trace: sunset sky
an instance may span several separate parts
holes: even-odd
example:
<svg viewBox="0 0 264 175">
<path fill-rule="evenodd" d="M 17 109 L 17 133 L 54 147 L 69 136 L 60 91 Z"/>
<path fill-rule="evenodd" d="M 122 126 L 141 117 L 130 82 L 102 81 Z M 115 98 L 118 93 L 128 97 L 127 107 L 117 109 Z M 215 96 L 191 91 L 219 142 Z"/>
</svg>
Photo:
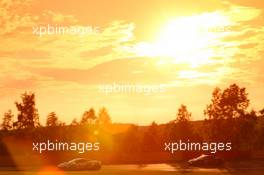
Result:
<svg viewBox="0 0 264 175">
<path fill-rule="evenodd" d="M 247 88 L 251 102 L 250 108 L 258 110 L 263 108 L 264 100 L 264 0 L 144 0 L 140 1 L 130 0 L 56 0 L 23 0 L 0 0 L 0 115 L 11 108 L 16 113 L 14 102 L 20 100 L 20 94 L 26 91 L 36 92 L 37 107 L 43 124 L 49 112 L 55 111 L 62 120 L 68 123 L 74 118 L 80 118 L 83 112 L 91 107 L 97 110 L 104 105 L 109 111 L 113 122 L 131 122 L 139 124 L 148 124 L 154 121 L 161 123 L 173 120 L 180 104 L 185 104 L 192 113 L 192 120 L 203 119 L 203 111 L 210 100 L 212 91 L 217 86 L 223 89 L 233 83 Z M 165 92 L 146 95 L 138 93 L 127 94 L 123 93 L 106 94 L 99 91 L 98 86 L 104 84 L 110 84 L 114 82 L 147 85 L 165 85 Z M 38 36 L 33 34 L 33 27 L 49 25 L 56 26 L 89 26 L 92 30 L 89 34 L 81 36 L 67 34 Z"/>
</svg>

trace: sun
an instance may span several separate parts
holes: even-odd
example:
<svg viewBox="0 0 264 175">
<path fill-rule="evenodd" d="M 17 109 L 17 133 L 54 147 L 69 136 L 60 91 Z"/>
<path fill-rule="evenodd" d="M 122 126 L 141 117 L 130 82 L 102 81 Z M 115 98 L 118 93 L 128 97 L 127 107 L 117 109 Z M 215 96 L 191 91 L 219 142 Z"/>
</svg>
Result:
<svg viewBox="0 0 264 175">
<path fill-rule="evenodd" d="M 209 63 L 211 58 L 214 54 L 213 46 L 217 43 L 218 39 L 223 35 L 218 32 L 211 30 L 218 27 L 222 27 L 230 25 L 228 18 L 222 14 L 218 13 L 206 13 L 198 15 L 177 18 L 170 21 L 163 27 L 157 37 L 153 43 L 142 42 L 137 44 L 136 49 L 137 54 L 142 56 L 159 57 L 173 61 L 175 63 L 186 63 L 193 66 L 196 66 Z"/>
</svg>

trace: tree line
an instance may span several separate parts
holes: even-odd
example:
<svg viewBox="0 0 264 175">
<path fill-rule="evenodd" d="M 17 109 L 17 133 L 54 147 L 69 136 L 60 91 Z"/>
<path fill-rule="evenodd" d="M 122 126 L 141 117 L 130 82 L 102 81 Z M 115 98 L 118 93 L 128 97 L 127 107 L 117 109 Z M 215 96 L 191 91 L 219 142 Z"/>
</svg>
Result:
<svg viewBox="0 0 264 175">
<path fill-rule="evenodd" d="M 232 142 L 233 150 L 249 150 L 264 149 L 264 110 L 248 110 L 250 102 L 246 88 L 240 87 L 236 84 L 232 84 L 223 90 L 217 87 L 213 90 L 211 99 L 209 104 L 205 106 L 204 113 L 204 120 L 197 122 L 192 120 L 192 113 L 188 111 L 187 105 L 181 104 L 175 116 L 175 118 L 165 124 L 157 124 L 154 120 L 150 126 L 145 127 L 133 125 L 125 132 L 121 134 L 112 136 L 108 131 L 101 132 L 102 138 L 107 138 L 108 142 L 112 139 L 113 146 L 110 148 L 122 152 L 138 152 L 159 151 L 163 150 L 163 142 L 182 140 L 189 140 L 195 142 Z M 2 125 L 2 131 L 30 128 L 41 128 L 39 121 L 39 115 L 35 105 L 35 93 L 23 93 L 21 96 L 21 102 L 15 102 L 18 112 L 15 122 L 14 116 L 10 110 L 4 114 Z M 106 125 L 111 126 L 111 119 L 107 109 L 103 107 L 98 113 L 92 108 L 84 112 L 80 120 L 74 119 L 69 126 L 73 126 L 77 130 L 83 126 L 90 126 L 91 130 L 83 136 L 85 138 L 99 128 L 95 126 L 102 126 Z M 55 112 L 51 112 L 47 117 L 46 122 L 46 127 L 57 126 L 58 128 L 64 128 L 65 123 L 61 121 Z M 74 139 L 74 131 L 70 129 L 66 135 L 64 130 L 60 137 L 67 139 L 71 134 Z M 50 137 L 59 133 L 52 132 Z"/>
<path fill-rule="evenodd" d="M 28 129 L 37 128 L 42 126 L 39 121 L 39 117 L 38 110 L 36 107 L 36 104 L 35 93 L 29 92 L 30 93 L 24 92 L 26 93 L 21 94 L 21 102 L 15 102 L 15 105 L 18 113 L 16 119 L 16 121 L 14 115 L 11 110 L 8 110 L 8 111 L 4 113 L 2 120 L 1 126 L 1 130 L 6 131 L 20 129 Z M 80 120 L 79 122 L 75 117 L 71 123 L 70 125 L 74 125 L 95 124 L 109 124 L 111 123 L 111 119 L 107 109 L 104 107 L 100 108 L 97 116 L 94 108 L 90 108 L 89 110 L 85 111 L 84 112 Z M 65 126 L 66 124 L 62 121 L 59 119 L 58 115 L 54 112 L 50 112 L 47 116 L 45 126 L 49 127 L 56 126 Z"/>
<path fill-rule="evenodd" d="M 158 151 L 163 149 L 163 143 L 169 141 L 173 142 L 179 140 L 195 142 L 232 142 L 232 150 L 237 151 L 255 151 L 264 149 L 264 108 L 261 110 L 248 110 L 250 102 L 246 88 L 240 87 L 236 84 L 231 84 L 230 86 L 222 90 L 218 87 L 214 89 L 210 102 L 204 109 L 204 121 L 191 121 L 192 116 L 191 112 L 188 111 L 187 106 L 182 104 L 179 108 L 174 120 L 162 125 L 158 125 L 154 122 L 149 126 L 143 134 L 139 126 L 132 126 L 124 138 L 124 148 L 131 151 L 136 149 L 147 151 Z M 126 144 L 127 141 L 131 144 Z"/>
</svg>

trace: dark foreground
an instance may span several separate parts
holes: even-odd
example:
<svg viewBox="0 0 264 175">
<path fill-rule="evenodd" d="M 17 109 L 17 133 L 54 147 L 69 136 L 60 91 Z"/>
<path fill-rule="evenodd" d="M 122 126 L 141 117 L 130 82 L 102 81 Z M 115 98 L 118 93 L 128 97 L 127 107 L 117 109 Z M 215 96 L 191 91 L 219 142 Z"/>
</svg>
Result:
<svg viewBox="0 0 264 175">
<path fill-rule="evenodd" d="M 104 165 L 100 171 L 79 171 L 81 172 L 74 171 L 68 172 L 60 171 L 54 167 L 44 167 L 41 169 L 28 169 L 24 171 L 17 171 L 11 168 L 6 167 L 0 169 L 0 175 L 81 175 L 85 174 L 100 175 L 143 175 L 175 175 L 179 174 L 200 175 L 217 175 L 221 174 L 226 175 L 263 175 L 264 171 L 264 161 L 253 161 L 249 162 L 233 162 L 225 163 L 224 167 L 216 168 L 203 168 L 189 167 L 184 163 L 170 164 L 172 165 L 166 164 L 160 164 L 138 165 Z"/>
</svg>

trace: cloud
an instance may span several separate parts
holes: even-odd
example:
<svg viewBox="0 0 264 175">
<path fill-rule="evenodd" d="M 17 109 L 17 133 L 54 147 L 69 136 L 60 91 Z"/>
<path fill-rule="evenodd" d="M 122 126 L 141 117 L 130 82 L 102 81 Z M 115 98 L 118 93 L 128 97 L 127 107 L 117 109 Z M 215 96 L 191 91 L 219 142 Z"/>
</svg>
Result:
<svg viewBox="0 0 264 175">
<path fill-rule="evenodd" d="M 37 84 L 37 78 L 32 76 L 33 77 L 19 79 L 14 77 L 8 76 L 4 78 L 1 78 L 1 85 L 0 87 L 6 89 L 6 90 L 9 89 L 27 89 L 36 88 Z"/>
<path fill-rule="evenodd" d="M 104 56 L 108 54 L 112 53 L 113 49 L 112 47 L 108 46 L 109 47 L 104 47 L 97 49 L 92 50 L 84 51 L 80 53 L 80 57 L 89 58 L 96 58 L 102 56 Z"/>
<path fill-rule="evenodd" d="M 15 59 L 45 59 L 50 58 L 50 53 L 47 51 L 37 50 L 31 49 L 33 50 L 25 50 L 9 51 L 3 51 L 1 52 L 0 50 L 0 57 Z"/>
<path fill-rule="evenodd" d="M 133 31 L 135 27 L 133 24 L 123 21 L 113 21 L 103 27 L 99 28 L 100 31 L 96 33 L 91 33 L 85 36 L 63 35 L 46 36 L 40 37 L 32 35 L 33 26 L 38 26 L 50 24 L 50 25 L 83 26 L 73 15 L 63 14 L 50 10 L 46 10 L 35 12 L 31 10 L 25 10 L 33 7 L 34 1 L 25 1 L 21 0 L 15 1 L 9 0 L 11 1 L 1 1 L 1 20 L 2 24 L 0 31 L 0 40 L 1 44 L 0 51 L 0 57 L 17 59 L 18 63 L 25 65 L 32 63 L 33 60 L 50 58 L 51 62 L 47 62 L 49 66 L 64 68 L 86 68 L 91 67 L 104 62 L 127 56 L 122 49 L 123 45 L 132 41 L 134 36 Z M 86 25 L 85 27 L 98 27 Z"/>
<path fill-rule="evenodd" d="M 31 2 L 32 1 L 26 0 L 5 0 L 0 2 L 0 12 L 1 10 L 0 17 L 1 18 L 0 25 L 1 25 L 0 32 L 0 37 L 1 35 L 4 36 L 10 34 L 22 28 L 24 28 L 34 24 L 34 21 L 35 17 L 27 13 L 26 13 L 25 9 L 29 7 Z"/>
<path fill-rule="evenodd" d="M 247 44 L 242 44 L 238 47 L 241 49 L 249 49 L 254 48 L 259 45 L 256 43 L 249 43 Z"/>
<path fill-rule="evenodd" d="M 242 6 L 250 7 L 254 8 L 263 9 L 264 7 L 263 1 L 261 0 L 249 0 L 251 1 L 245 0 L 227 0 L 230 2 L 234 4 L 236 4 Z"/>
<path fill-rule="evenodd" d="M 89 69 L 81 69 L 59 68 L 51 68 L 45 67 L 41 68 L 25 67 L 25 70 L 32 72 L 30 73 L 38 74 L 41 76 L 53 78 L 56 81 L 66 81 L 78 83 L 83 84 L 94 84 L 118 82 L 132 82 L 155 83 L 159 83 L 159 82 L 168 80 L 173 76 L 167 76 L 172 73 L 167 72 L 167 74 L 161 73 L 160 75 L 153 61 L 147 58 L 134 58 L 132 59 L 118 59 L 103 63 L 93 67 Z M 139 74 L 134 74 L 135 69 L 141 73 Z"/>
<path fill-rule="evenodd" d="M 180 64 L 171 66 L 177 69 L 170 72 L 163 69 L 159 70 L 154 63 L 149 62 L 148 66 L 144 66 L 147 59 L 131 61 L 136 56 L 127 51 L 138 42 L 135 37 L 135 30 L 136 26 L 134 23 L 119 20 L 111 22 L 99 28 L 100 32 L 81 37 L 67 35 L 63 36 L 51 36 L 37 37 L 32 35 L 32 30 L 25 29 L 25 27 L 31 28 L 35 25 L 40 25 L 50 23 L 55 23 L 69 25 L 81 25 L 74 15 L 63 14 L 50 10 L 45 10 L 36 14 L 27 13 L 21 8 L 20 15 L 13 9 L 19 4 L 22 7 L 25 6 L 29 7 L 32 2 L 22 1 L 18 3 L 14 1 L 10 1 L 4 5 L 4 25 L 2 34 L 13 33 L 8 39 L 2 36 L 0 39 L 3 44 L 0 50 L 0 57 L 11 58 L 16 59 L 19 64 L 23 67 L 30 67 L 27 65 L 32 64 L 30 70 L 24 69 L 31 73 L 54 78 L 54 80 L 65 81 L 73 81 L 84 83 L 92 83 L 102 81 L 107 77 L 111 80 L 123 80 L 127 78 L 132 81 L 137 81 L 156 82 L 159 78 L 165 81 L 183 81 L 185 82 L 190 80 L 190 72 L 186 74 L 182 74 L 180 78 L 174 75 L 187 68 L 179 68 Z M 220 70 L 234 70 L 238 67 L 231 68 L 238 60 L 237 56 L 238 51 L 241 55 L 246 55 L 247 57 L 239 58 L 240 64 L 248 59 L 249 52 L 251 54 L 258 48 L 264 47 L 260 44 L 256 41 L 263 36 L 263 31 L 257 26 L 249 22 L 261 16 L 261 11 L 253 7 L 245 7 L 237 5 L 233 3 L 226 3 L 221 9 L 217 9 L 216 13 L 222 13 L 230 18 L 234 23 L 232 31 L 224 36 L 221 41 L 215 45 L 215 55 L 213 59 L 216 66 L 212 65 L 210 70 L 200 71 L 201 77 L 198 72 L 196 79 L 210 79 L 209 74 L 213 75 Z M 222 76 L 228 76 L 228 72 L 225 71 Z M 115 73 L 117 69 L 122 73 Z M 51 61 L 42 61 L 47 58 Z M 220 77 L 221 71 L 216 74 Z M 186 75 L 184 81 L 182 75 Z M 121 62 L 119 59 L 125 59 Z M 152 76 L 157 78 L 151 78 Z"/>
<path fill-rule="evenodd" d="M 225 85 L 233 82 L 253 87 L 260 93 L 260 88 L 263 84 L 263 66 L 264 46 L 262 42 L 264 38 L 263 3 L 241 0 L 232 0 L 227 3 L 221 3 L 224 1 L 198 1 L 201 5 L 196 7 L 197 1 L 191 0 L 169 2 L 159 1 L 150 4 L 146 2 L 138 3 L 131 1 L 117 3 L 115 8 L 110 8 L 111 2 L 106 2 L 102 7 L 102 1 L 97 1 L 87 7 L 87 2 L 68 1 L 65 5 L 51 1 L 40 1 L 6 0 L 0 2 L 0 44 L 0 72 L 1 94 L 16 95 L 26 90 L 32 90 L 42 94 L 40 102 L 45 112 L 57 105 L 55 109 L 72 116 L 83 109 L 89 104 L 104 105 L 109 105 L 115 114 L 121 117 L 129 114 L 132 120 L 134 115 L 125 113 L 134 109 L 141 109 L 142 104 L 152 104 L 157 106 L 156 111 L 146 108 L 146 116 L 169 114 L 163 109 L 167 109 L 169 104 L 173 110 L 176 103 L 183 102 L 189 103 L 196 109 L 201 109 L 201 101 L 206 101 L 212 87 Z M 211 44 L 212 54 L 211 60 L 208 64 L 195 67 L 181 63 L 174 63 L 162 58 L 139 57 L 136 53 L 131 53 L 131 48 L 141 42 L 149 42 L 149 35 L 152 40 L 157 32 L 167 20 L 186 15 L 198 15 L 204 13 L 215 13 L 224 15 L 230 19 L 231 31 L 219 34 L 220 37 Z M 169 88 L 167 93 L 148 98 L 144 98 L 139 95 L 132 98 L 122 95 L 111 97 L 105 97 L 97 92 L 97 84 L 120 82 L 151 84 L 167 84 Z M 64 35 L 49 35 L 41 37 L 32 35 L 32 27 L 49 24 L 53 24 L 69 26 L 88 26 L 100 30 L 84 36 Z M 257 96 L 259 104 L 263 102 L 262 96 Z M 193 11 L 189 12 L 183 10 L 191 7 Z M 161 105 L 160 98 L 167 100 Z M 125 108 L 122 112 L 118 110 L 121 106 Z M 122 106 L 125 100 L 128 106 Z"/>
</svg>

